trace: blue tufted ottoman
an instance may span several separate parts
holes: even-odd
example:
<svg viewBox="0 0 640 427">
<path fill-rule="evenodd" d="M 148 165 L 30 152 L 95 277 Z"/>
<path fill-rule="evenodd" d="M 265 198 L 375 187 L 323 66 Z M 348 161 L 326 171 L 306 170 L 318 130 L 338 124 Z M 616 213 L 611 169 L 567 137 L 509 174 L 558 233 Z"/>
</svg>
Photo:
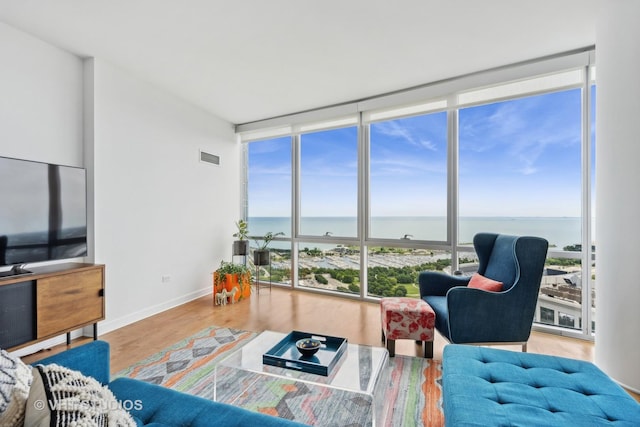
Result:
<svg viewBox="0 0 640 427">
<path fill-rule="evenodd" d="M 488 348 L 452 344 L 445 347 L 443 355 L 443 403 L 446 426 L 640 426 L 640 405 L 618 385 L 592 363 L 553 356 L 517 352 Z"/>
</svg>

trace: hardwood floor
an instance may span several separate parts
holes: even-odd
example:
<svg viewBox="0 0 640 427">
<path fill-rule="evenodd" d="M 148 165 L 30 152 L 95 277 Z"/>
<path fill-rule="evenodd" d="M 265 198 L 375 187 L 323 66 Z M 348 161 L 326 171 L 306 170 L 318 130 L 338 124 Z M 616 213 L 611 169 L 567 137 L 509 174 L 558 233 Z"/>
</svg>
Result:
<svg viewBox="0 0 640 427">
<path fill-rule="evenodd" d="M 246 300 L 224 306 L 214 306 L 211 296 L 203 297 L 106 334 L 99 337 L 111 344 L 111 371 L 117 372 L 153 354 L 178 341 L 212 325 L 255 331 L 271 330 L 289 333 L 292 329 L 345 337 L 353 343 L 381 346 L 380 315 L 380 304 L 361 302 L 333 296 L 276 288 L 272 290 L 263 289 Z M 591 342 L 538 332 L 533 332 L 528 345 L 528 352 L 547 354 L 592 361 L 594 356 L 594 346 Z M 409 340 L 398 340 L 396 344 L 396 354 L 422 357 L 422 348 Z M 26 363 L 31 363 L 55 353 L 65 350 L 67 346 L 61 345 L 50 350 L 39 352 L 23 358 Z M 442 352 L 446 341 L 437 333 L 434 342 L 434 358 L 442 360 Z M 88 338 L 74 340 L 72 346 L 87 342 Z M 503 346 L 519 352 L 520 346 Z M 640 396 L 630 393 L 639 401 Z"/>
</svg>

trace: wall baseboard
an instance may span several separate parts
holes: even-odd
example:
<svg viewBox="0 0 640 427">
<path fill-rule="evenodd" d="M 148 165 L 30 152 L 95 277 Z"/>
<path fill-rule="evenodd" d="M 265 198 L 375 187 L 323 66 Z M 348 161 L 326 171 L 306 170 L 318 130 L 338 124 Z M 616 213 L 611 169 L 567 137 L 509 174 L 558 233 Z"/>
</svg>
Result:
<svg viewBox="0 0 640 427">
<path fill-rule="evenodd" d="M 98 324 L 98 332 L 99 336 L 118 329 L 138 321 L 170 309 L 201 297 L 212 293 L 211 287 L 207 287 L 173 299 L 138 311 L 116 319 L 106 320 Z M 92 327 L 86 327 L 84 330 L 84 336 L 92 336 L 93 332 Z"/>
</svg>

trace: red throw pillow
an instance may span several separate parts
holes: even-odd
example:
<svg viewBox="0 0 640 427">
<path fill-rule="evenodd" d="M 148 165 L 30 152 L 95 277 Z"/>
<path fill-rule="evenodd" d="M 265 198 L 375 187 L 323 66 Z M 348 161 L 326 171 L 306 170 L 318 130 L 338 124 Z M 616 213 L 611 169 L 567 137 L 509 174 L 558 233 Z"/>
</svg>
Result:
<svg viewBox="0 0 640 427">
<path fill-rule="evenodd" d="M 474 273 L 469 282 L 468 287 L 482 289 L 488 291 L 494 292 L 498 292 L 502 291 L 503 287 L 503 283 L 483 276 L 477 273 Z"/>
</svg>

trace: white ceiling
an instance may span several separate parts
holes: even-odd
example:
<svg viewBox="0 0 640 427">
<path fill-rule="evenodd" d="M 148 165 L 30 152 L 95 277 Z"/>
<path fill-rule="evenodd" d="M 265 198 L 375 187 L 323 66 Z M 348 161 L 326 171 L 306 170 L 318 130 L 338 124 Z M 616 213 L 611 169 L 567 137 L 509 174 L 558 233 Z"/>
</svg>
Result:
<svg viewBox="0 0 640 427">
<path fill-rule="evenodd" d="M 290 113 L 356 100 L 468 73 L 588 46 L 595 45 L 596 0 L 321 0 L 0 0 L 0 20 L 81 56 L 93 56 L 117 65 L 233 123 L 243 123 Z"/>
</svg>

